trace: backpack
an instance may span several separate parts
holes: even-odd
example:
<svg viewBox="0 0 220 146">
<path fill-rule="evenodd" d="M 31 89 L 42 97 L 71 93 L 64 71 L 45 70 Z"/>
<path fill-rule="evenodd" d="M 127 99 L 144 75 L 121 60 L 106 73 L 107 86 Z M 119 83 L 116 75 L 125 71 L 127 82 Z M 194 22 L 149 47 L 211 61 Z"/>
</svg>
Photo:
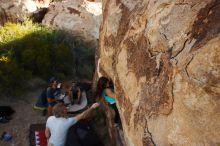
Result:
<svg viewBox="0 0 220 146">
<path fill-rule="evenodd" d="M 103 145 L 100 140 L 96 133 L 94 132 L 93 128 L 92 128 L 87 120 L 81 120 L 69 128 L 66 139 L 66 143 L 65 146 L 103 146 Z"/>
</svg>

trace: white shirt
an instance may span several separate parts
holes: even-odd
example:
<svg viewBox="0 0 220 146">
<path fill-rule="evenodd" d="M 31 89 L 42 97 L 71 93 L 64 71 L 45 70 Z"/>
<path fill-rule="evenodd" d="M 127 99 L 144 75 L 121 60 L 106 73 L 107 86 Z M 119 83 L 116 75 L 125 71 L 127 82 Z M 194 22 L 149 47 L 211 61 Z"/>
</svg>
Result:
<svg viewBox="0 0 220 146">
<path fill-rule="evenodd" d="M 67 132 L 69 128 L 77 122 L 75 118 L 73 117 L 69 118 L 65 118 L 61 117 L 57 118 L 55 116 L 51 116 L 47 119 L 46 126 L 48 128 L 49 128 L 51 135 L 49 139 L 49 143 L 53 144 L 55 146 L 64 146 L 66 139 Z"/>
</svg>

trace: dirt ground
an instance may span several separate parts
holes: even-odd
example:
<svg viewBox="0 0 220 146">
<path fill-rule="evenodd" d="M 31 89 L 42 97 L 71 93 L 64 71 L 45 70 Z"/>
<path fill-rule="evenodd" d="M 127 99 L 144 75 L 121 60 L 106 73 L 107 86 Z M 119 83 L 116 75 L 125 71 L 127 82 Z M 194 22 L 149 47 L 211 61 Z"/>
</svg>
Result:
<svg viewBox="0 0 220 146">
<path fill-rule="evenodd" d="M 46 117 L 42 116 L 42 112 L 33 109 L 33 105 L 34 105 L 37 99 L 37 97 L 40 93 L 42 89 L 37 89 L 39 90 L 32 91 L 28 93 L 22 97 L 18 99 L 12 98 L 6 98 L 0 97 L 0 105 L 3 105 L 10 106 L 16 111 L 12 118 L 14 118 L 9 122 L 4 124 L 0 123 L 0 134 L 1 134 L 5 131 L 10 133 L 13 137 L 12 141 L 8 142 L 0 141 L 0 146 L 29 146 L 29 127 L 31 124 L 42 123 L 46 123 Z"/>
</svg>

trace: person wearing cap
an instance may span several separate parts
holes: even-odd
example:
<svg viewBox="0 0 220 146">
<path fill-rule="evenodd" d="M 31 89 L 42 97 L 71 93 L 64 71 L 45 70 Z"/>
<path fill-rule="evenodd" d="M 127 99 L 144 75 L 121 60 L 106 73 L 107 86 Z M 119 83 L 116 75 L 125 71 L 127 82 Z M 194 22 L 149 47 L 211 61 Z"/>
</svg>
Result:
<svg viewBox="0 0 220 146">
<path fill-rule="evenodd" d="M 69 128 L 73 125 L 77 123 L 78 121 L 87 117 L 91 111 L 99 106 L 99 103 L 95 103 L 85 111 L 80 114 L 79 114 L 74 117 L 67 117 L 67 110 L 64 104 L 62 103 L 57 103 L 53 108 L 53 116 L 50 116 L 47 120 L 46 124 L 45 135 L 48 140 L 48 146 L 64 146 L 66 140 L 66 136 Z"/>
<path fill-rule="evenodd" d="M 50 82 L 50 86 L 48 87 L 46 92 L 48 104 L 47 113 L 48 111 L 48 116 L 51 116 L 52 115 L 52 111 L 53 107 L 56 103 L 55 94 L 57 90 L 57 85 L 58 83 L 56 78 L 54 77 L 52 77 L 49 82 Z"/>
</svg>

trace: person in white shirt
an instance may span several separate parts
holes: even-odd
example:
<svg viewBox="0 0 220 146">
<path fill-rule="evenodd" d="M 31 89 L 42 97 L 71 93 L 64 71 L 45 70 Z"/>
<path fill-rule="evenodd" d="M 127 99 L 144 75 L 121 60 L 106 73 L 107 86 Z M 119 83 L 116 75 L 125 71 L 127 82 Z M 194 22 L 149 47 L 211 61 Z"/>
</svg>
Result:
<svg viewBox="0 0 220 146">
<path fill-rule="evenodd" d="M 91 111 L 99 106 L 99 103 L 94 103 L 92 106 L 82 113 L 74 117 L 66 117 L 67 113 L 67 110 L 64 104 L 62 103 L 57 103 L 53 108 L 53 116 L 51 116 L 47 119 L 46 126 L 45 134 L 48 140 L 48 146 L 64 146 L 68 129 L 73 125 L 77 123 L 80 120 L 85 118 Z"/>
</svg>

